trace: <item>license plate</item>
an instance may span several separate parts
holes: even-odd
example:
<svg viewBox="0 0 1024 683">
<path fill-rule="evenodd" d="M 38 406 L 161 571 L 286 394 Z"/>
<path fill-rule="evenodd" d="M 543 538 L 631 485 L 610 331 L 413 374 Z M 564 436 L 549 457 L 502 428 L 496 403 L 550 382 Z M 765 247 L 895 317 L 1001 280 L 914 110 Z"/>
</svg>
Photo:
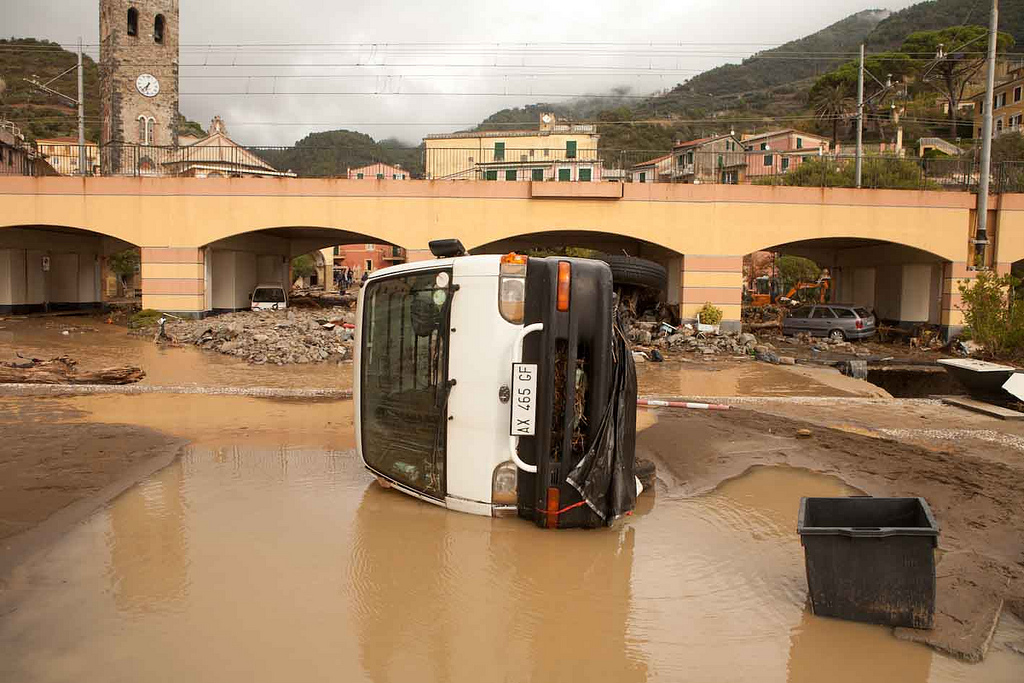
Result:
<svg viewBox="0 0 1024 683">
<path fill-rule="evenodd" d="M 537 364 L 512 363 L 512 406 L 510 432 L 511 436 L 534 436 L 536 426 L 536 402 Z"/>
</svg>

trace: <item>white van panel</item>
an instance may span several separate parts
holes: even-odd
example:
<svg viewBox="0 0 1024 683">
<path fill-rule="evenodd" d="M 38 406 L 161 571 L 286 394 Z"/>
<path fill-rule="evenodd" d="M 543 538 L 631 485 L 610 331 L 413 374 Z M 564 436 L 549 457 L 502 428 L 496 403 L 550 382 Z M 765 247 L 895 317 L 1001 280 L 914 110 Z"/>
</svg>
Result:
<svg viewBox="0 0 1024 683">
<path fill-rule="evenodd" d="M 449 377 L 456 381 L 449 398 L 447 441 L 447 494 L 470 501 L 491 502 L 491 474 L 496 466 L 508 459 L 509 404 L 499 402 L 499 388 L 510 382 L 512 345 L 521 327 L 505 321 L 497 311 L 499 256 L 491 258 L 454 259 L 453 282 L 460 287 L 454 295 L 451 314 L 451 337 Z"/>
</svg>

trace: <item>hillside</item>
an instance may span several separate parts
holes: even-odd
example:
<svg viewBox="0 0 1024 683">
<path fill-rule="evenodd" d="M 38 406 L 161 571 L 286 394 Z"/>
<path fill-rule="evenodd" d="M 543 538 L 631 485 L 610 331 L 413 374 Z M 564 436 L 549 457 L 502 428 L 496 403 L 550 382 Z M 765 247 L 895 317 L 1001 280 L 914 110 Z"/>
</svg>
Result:
<svg viewBox="0 0 1024 683">
<path fill-rule="evenodd" d="M 76 55 L 49 41 L 26 38 L 14 39 L 0 39 L 0 76 L 6 83 L 6 89 L 0 96 L 0 116 L 18 124 L 28 139 L 62 136 L 77 136 L 77 111 L 75 107 L 54 96 L 39 91 L 23 79 L 35 77 L 44 83 L 75 64 L 77 60 Z M 97 141 L 99 137 L 99 72 L 95 62 L 86 55 L 84 62 L 84 85 L 86 97 L 86 135 L 88 140 Z M 73 70 L 49 86 L 74 98 L 77 93 L 77 73 Z"/>
<path fill-rule="evenodd" d="M 754 55 L 740 63 L 720 66 L 698 75 L 664 94 L 617 106 L 613 104 L 582 115 L 578 103 L 542 104 L 503 110 L 485 119 L 480 128 L 500 128 L 499 123 L 512 122 L 535 125 L 539 111 L 553 111 L 562 116 L 612 121 L 659 120 L 660 124 L 599 124 L 603 149 L 665 150 L 673 140 L 729 130 L 763 130 L 780 125 L 772 121 L 778 117 L 796 117 L 786 124 L 825 134 L 830 132 L 812 117 L 807 95 L 816 78 L 848 60 L 842 58 L 788 59 L 786 53 L 854 53 L 862 41 L 872 53 L 898 48 L 910 33 L 966 24 L 988 25 L 988 2 L 984 0 L 929 0 L 895 13 L 878 9 L 861 11 L 806 37 Z M 1000 7 L 1000 29 L 1013 35 L 1019 46 L 1024 45 L 1024 0 L 1002 0 Z M 699 125 L 674 122 L 700 120 Z M 744 119 L 742 124 L 729 123 L 730 119 Z M 911 140 L 914 132 L 928 132 L 907 130 Z M 724 121 L 716 126 L 715 119 Z"/>
<path fill-rule="evenodd" d="M 420 148 L 410 148 L 395 140 L 376 141 L 366 134 L 345 130 L 337 130 L 310 134 L 295 143 L 294 147 L 275 151 L 261 151 L 260 155 L 279 170 L 291 170 L 302 176 L 337 177 L 346 175 L 347 169 L 380 161 L 385 163 L 401 165 L 416 177 L 423 173 L 423 156 Z"/>
<path fill-rule="evenodd" d="M 882 22 L 868 35 L 866 43 L 869 49 L 875 51 L 897 49 L 908 34 L 919 31 L 936 30 L 969 23 L 988 27 L 990 2 L 974 0 L 929 0 L 894 13 Z M 1024 45 L 1024 0 L 1000 0 L 999 21 L 1000 30 L 1013 36 L 1018 46 Z"/>
</svg>

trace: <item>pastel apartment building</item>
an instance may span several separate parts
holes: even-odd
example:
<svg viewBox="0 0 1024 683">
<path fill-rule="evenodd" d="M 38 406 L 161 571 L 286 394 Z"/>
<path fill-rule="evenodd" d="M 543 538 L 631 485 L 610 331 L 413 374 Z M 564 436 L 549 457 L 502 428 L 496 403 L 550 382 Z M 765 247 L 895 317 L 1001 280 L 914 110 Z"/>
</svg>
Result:
<svg viewBox="0 0 1024 683">
<path fill-rule="evenodd" d="M 785 173 L 801 164 L 806 157 L 826 155 L 829 151 L 829 143 L 826 138 L 793 129 L 786 129 L 762 134 L 744 134 L 741 139 L 747 154 L 746 165 L 746 174 L 748 178 L 755 178 L 759 176 L 770 176 Z"/>
<path fill-rule="evenodd" d="M 696 184 L 709 183 L 738 184 L 745 178 L 747 160 L 742 142 L 732 134 L 707 137 L 676 143 L 671 153 L 633 166 L 630 171 L 631 182 L 675 182 Z"/>
<path fill-rule="evenodd" d="M 349 168 L 347 171 L 347 178 L 351 180 L 377 179 L 405 180 L 410 179 L 409 172 L 399 166 L 379 162 L 355 168 Z"/>
<path fill-rule="evenodd" d="M 58 174 L 64 176 L 74 176 L 81 175 L 78 138 L 69 136 L 36 140 L 36 146 L 38 151 Z M 87 141 L 84 146 L 87 175 L 98 174 L 100 162 L 99 147 L 96 143 Z"/>
<path fill-rule="evenodd" d="M 537 130 L 477 131 L 429 135 L 424 139 L 426 179 L 439 180 L 500 181 L 598 181 L 602 179 L 602 166 L 598 151 L 599 136 L 594 125 L 559 122 L 553 114 L 542 114 Z"/>
<path fill-rule="evenodd" d="M 1024 67 L 1018 67 L 1007 74 L 1006 80 L 996 85 L 993 92 L 993 135 L 997 136 L 1010 132 L 1024 132 Z M 974 127 L 977 139 L 982 137 L 982 121 L 983 111 L 982 104 L 986 95 L 983 91 L 973 98 L 976 105 L 974 109 Z"/>
</svg>

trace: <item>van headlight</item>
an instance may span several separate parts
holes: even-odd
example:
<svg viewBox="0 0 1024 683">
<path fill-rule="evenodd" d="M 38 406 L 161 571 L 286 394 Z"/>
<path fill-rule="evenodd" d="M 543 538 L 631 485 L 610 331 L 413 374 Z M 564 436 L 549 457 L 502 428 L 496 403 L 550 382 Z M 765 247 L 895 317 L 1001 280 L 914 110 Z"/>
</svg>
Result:
<svg viewBox="0 0 1024 683">
<path fill-rule="evenodd" d="M 507 461 L 500 464 L 494 469 L 492 477 L 492 495 L 491 499 L 492 505 L 517 505 L 517 469 L 513 461 Z"/>
<path fill-rule="evenodd" d="M 507 321 L 514 324 L 522 324 L 524 316 L 525 292 L 525 281 L 527 269 L 527 256 L 511 253 L 502 257 L 499 276 L 498 305 L 500 315 Z"/>
</svg>

